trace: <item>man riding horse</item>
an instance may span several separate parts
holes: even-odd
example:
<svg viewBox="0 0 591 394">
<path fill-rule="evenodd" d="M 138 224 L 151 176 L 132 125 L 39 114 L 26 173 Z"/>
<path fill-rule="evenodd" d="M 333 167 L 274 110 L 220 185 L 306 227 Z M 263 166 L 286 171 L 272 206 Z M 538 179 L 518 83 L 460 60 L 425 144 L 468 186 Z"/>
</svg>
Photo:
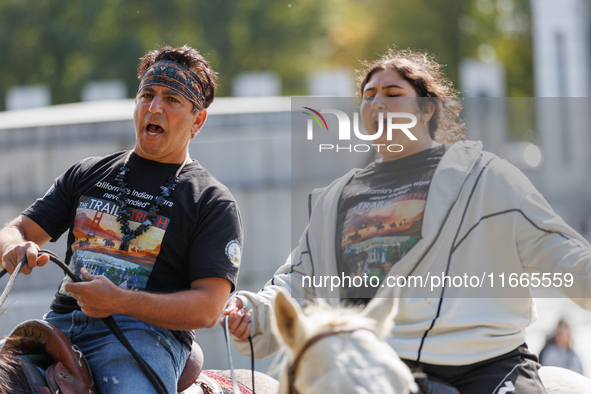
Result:
<svg viewBox="0 0 591 394">
<path fill-rule="evenodd" d="M 39 247 L 49 241 L 55 241 L 68 230 L 66 262 L 74 272 L 80 273 L 85 282 L 75 283 L 65 277 L 44 320 L 58 327 L 85 354 L 100 393 L 148 393 L 156 391 L 132 357 L 110 332 L 100 319 L 112 315 L 133 347 L 159 375 L 169 392 L 176 392 L 177 381 L 188 357 L 194 335 L 191 330 L 214 326 L 226 299 L 235 286 L 239 268 L 242 233 L 239 211 L 231 192 L 196 161 L 188 156 L 189 141 L 200 131 L 207 118 L 207 109 L 214 99 L 217 77 L 205 59 L 193 48 L 185 46 L 176 48 L 166 47 L 149 52 L 141 58 L 138 69 L 139 86 L 133 118 L 135 127 L 135 147 L 130 151 L 83 159 L 57 178 L 47 193 L 0 231 L 0 252 L 4 266 L 10 274 L 25 257 L 27 263 L 21 271 L 26 274 L 48 262 L 48 255 L 38 255 Z M 118 286 L 133 273 L 135 292 Z M 91 236 L 92 247 L 84 243 Z"/>
</svg>

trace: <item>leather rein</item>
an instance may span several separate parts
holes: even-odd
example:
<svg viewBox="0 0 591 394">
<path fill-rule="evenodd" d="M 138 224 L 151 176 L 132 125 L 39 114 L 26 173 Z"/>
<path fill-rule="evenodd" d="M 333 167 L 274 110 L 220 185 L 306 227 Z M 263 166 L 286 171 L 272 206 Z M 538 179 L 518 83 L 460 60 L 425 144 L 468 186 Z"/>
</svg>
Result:
<svg viewBox="0 0 591 394">
<path fill-rule="evenodd" d="M 300 362 L 304 354 L 308 349 L 321 340 L 329 336 L 350 333 L 360 330 L 364 330 L 369 331 L 375 334 L 373 330 L 361 327 L 351 328 L 343 327 L 334 327 L 320 332 L 310 338 L 304 345 L 290 365 L 289 365 L 287 374 L 288 378 L 288 382 L 289 394 L 300 394 L 295 387 L 295 377 Z"/>
</svg>

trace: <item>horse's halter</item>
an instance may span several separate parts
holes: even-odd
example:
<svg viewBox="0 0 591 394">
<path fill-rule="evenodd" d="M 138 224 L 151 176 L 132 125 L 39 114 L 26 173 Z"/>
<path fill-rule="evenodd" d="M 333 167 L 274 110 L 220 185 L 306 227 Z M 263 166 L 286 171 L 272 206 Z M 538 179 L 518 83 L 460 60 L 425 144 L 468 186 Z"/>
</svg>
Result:
<svg viewBox="0 0 591 394">
<path fill-rule="evenodd" d="M 304 345 L 296 357 L 288 368 L 287 377 L 288 375 L 288 394 L 300 394 L 295 387 L 295 376 L 300 362 L 305 352 L 312 346 L 325 337 L 346 333 L 351 333 L 358 330 L 364 330 L 369 331 L 375 334 L 373 330 L 361 327 L 354 327 L 354 328 L 340 326 L 342 327 L 334 327 L 320 332 L 309 339 Z"/>
</svg>

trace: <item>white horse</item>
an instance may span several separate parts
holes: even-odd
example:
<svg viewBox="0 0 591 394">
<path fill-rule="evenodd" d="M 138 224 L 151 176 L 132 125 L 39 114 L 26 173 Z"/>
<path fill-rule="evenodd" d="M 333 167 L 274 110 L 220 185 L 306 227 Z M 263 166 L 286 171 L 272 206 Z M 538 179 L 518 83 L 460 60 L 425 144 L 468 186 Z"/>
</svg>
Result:
<svg viewBox="0 0 591 394">
<path fill-rule="evenodd" d="M 382 340 L 383 336 L 390 331 L 397 304 L 390 302 L 371 302 L 360 314 L 348 309 L 330 310 L 320 308 L 316 310 L 307 310 L 310 316 L 305 315 L 298 304 L 281 291 L 275 301 L 275 309 L 277 335 L 289 349 L 291 357 L 287 360 L 292 378 L 288 370 L 280 375 L 279 394 L 295 393 L 308 394 L 342 393 L 340 394 L 367 393 L 396 394 L 414 392 L 418 389 L 410 371 L 399 358 L 394 350 Z"/>
<path fill-rule="evenodd" d="M 397 311 L 398 300 L 391 298 L 377 298 L 371 301 L 362 312 L 341 309 L 333 310 L 319 307 L 303 312 L 297 303 L 281 291 L 275 300 L 276 334 L 289 349 L 286 368 L 280 375 L 279 394 L 295 393 L 306 394 L 326 393 L 359 394 L 379 393 L 384 394 L 407 394 L 418 390 L 410 371 L 393 350 L 382 338 L 390 331 L 394 315 Z M 591 380 L 568 370 L 552 367 L 541 367 L 539 374 L 549 394 L 591 394 Z"/>
</svg>

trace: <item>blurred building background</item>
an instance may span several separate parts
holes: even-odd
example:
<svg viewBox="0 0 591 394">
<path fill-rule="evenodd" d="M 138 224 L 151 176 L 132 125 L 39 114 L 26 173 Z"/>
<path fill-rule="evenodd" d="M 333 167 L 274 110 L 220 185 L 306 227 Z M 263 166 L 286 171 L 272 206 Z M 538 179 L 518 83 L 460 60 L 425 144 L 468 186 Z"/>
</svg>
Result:
<svg viewBox="0 0 591 394">
<path fill-rule="evenodd" d="M 138 82 L 133 73 L 140 55 L 165 43 L 176 47 L 185 43 L 201 50 L 220 74 L 220 88 L 206 125 L 190 146 L 191 154 L 231 189 L 241 209 L 245 230 L 245 247 L 238 288 L 257 291 L 285 259 L 304 227 L 307 193 L 347 171 L 336 167 L 292 184 L 291 169 L 299 160 L 290 153 L 290 95 L 355 96 L 354 70 L 361 60 L 371 59 L 393 45 L 427 50 L 446 66 L 444 70 L 466 99 L 464 115 L 470 138 L 482 140 L 485 148 L 513 162 L 529 176 L 555 209 L 574 229 L 591 238 L 591 187 L 587 181 L 591 165 L 591 66 L 591 0 L 378 0 L 276 1 L 248 0 L 237 2 L 173 1 L 165 11 L 156 0 L 125 0 L 95 3 L 22 0 L 0 2 L 0 110 L 0 217 L 4 223 L 17 215 L 48 189 L 54 178 L 79 159 L 133 148 L 133 98 Z M 50 266 L 18 279 L 6 305 L 10 306 L 0 319 L 0 335 L 6 335 L 16 323 L 45 313 L 63 274 L 56 267 Z M 571 323 L 576 348 L 588 377 L 591 372 L 591 343 L 591 314 L 577 308 L 571 301 L 558 299 L 539 299 L 540 319 L 528 331 L 530 348 L 537 353 L 561 316 Z M 196 333 L 206 356 L 206 368 L 227 368 L 222 331 L 219 327 Z M 66 243 L 63 238 L 48 247 L 63 257 Z M 249 360 L 239 356 L 234 365 L 248 368 Z M 256 368 L 266 372 L 271 360 L 263 360 Z"/>
</svg>

